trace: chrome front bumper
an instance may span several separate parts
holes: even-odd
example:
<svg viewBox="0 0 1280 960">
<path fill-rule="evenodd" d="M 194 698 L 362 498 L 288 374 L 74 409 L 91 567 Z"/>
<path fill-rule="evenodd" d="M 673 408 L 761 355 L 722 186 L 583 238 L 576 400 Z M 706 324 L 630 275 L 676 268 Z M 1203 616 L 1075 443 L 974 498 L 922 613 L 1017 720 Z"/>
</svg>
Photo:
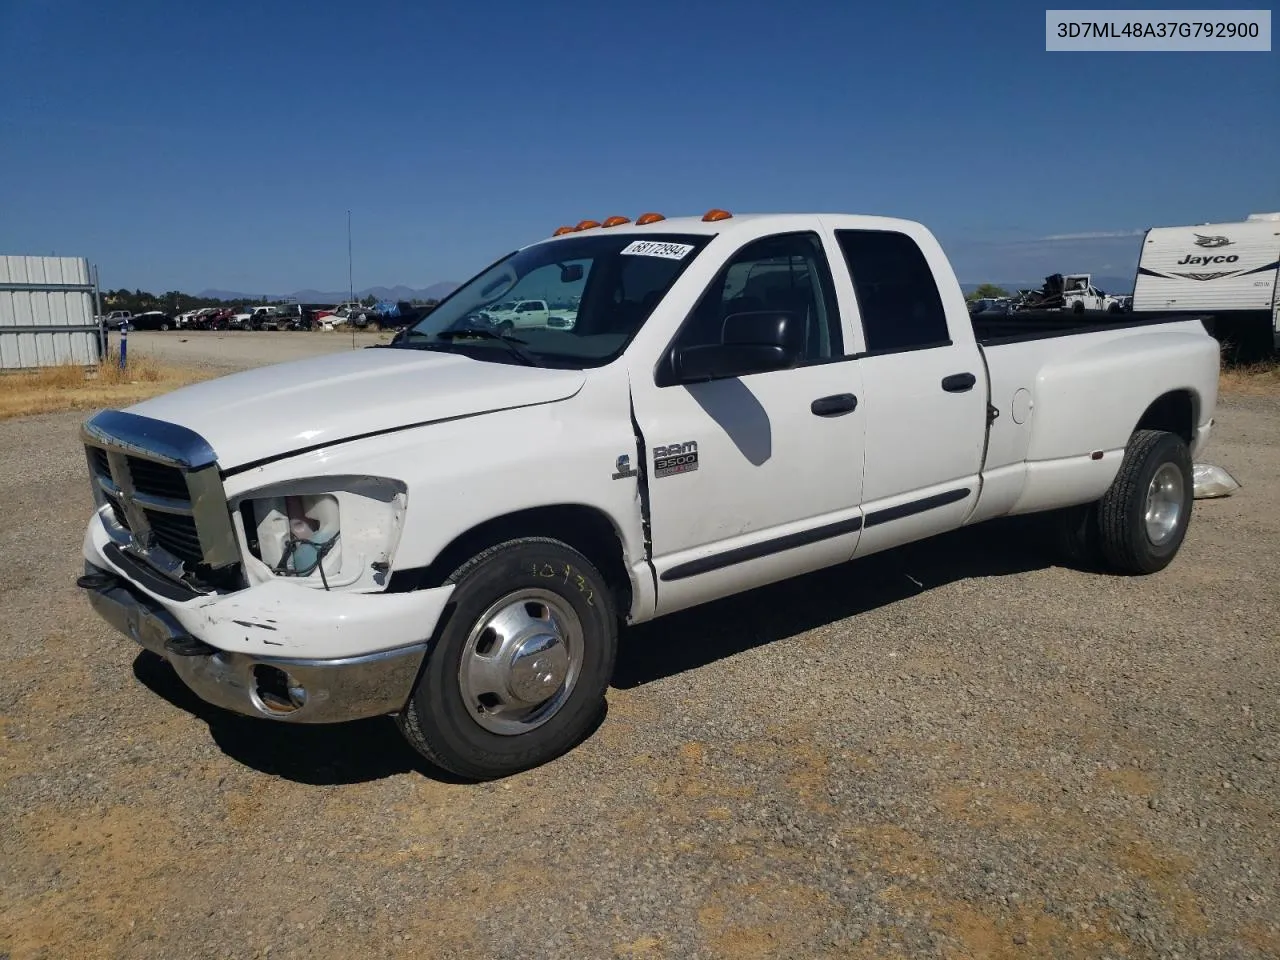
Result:
<svg viewBox="0 0 1280 960">
<path fill-rule="evenodd" d="M 87 562 L 80 583 L 95 611 L 118 631 L 169 662 L 186 685 L 205 702 L 242 714 L 298 723 L 333 723 L 399 712 L 408 701 L 426 652 L 426 643 L 349 658 L 328 660 L 269 657 L 218 650 L 192 637 L 172 616 L 117 575 Z"/>
</svg>

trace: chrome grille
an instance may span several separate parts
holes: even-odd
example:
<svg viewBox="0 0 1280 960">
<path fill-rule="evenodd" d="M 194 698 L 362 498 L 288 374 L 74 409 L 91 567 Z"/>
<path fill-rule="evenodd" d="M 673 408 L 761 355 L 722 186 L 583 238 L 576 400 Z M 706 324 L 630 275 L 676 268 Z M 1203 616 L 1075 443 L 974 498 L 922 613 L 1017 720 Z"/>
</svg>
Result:
<svg viewBox="0 0 1280 960">
<path fill-rule="evenodd" d="M 170 514 L 144 509 L 150 529 L 158 545 L 186 563 L 197 565 L 203 563 L 203 552 L 193 517 Z"/>
<path fill-rule="evenodd" d="M 160 572 L 176 580 L 228 583 L 225 574 L 238 567 L 240 555 L 216 460 L 209 445 L 195 433 L 177 425 L 117 411 L 104 411 L 87 422 L 82 430 L 95 498 L 100 507 L 106 506 L 118 530 L 113 535 L 124 549 Z"/>
<path fill-rule="evenodd" d="M 134 488 L 138 493 L 179 500 L 188 500 L 189 494 L 185 475 L 180 468 L 130 456 L 127 460 L 128 469 Z"/>
<path fill-rule="evenodd" d="M 104 449 L 96 447 L 89 448 L 92 470 L 97 476 L 110 478 L 111 473 L 107 454 Z"/>
<path fill-rule="evenodd" d="M 116 524 L 126 531 L 130 529 L 128 519 L 117 496 L 112 496 L 108 495 L 106 498 Z"/>
</svg>

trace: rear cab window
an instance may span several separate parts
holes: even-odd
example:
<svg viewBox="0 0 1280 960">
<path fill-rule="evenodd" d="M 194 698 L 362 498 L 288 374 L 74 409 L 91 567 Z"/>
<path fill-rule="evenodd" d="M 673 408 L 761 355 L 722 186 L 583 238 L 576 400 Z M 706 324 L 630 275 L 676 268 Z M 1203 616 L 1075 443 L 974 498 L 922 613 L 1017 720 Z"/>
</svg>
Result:
<svg viewBox="0 0 1280 960">
<path fill-rule="evenodd" d="M 902 232 L 877 230 L 836 230 L 836 237 L 852 280 L 868 353 L 887 353 L 950 346 L 951 342 L 944 305 L 929 263 L 915 240 Z"/>
</svg>

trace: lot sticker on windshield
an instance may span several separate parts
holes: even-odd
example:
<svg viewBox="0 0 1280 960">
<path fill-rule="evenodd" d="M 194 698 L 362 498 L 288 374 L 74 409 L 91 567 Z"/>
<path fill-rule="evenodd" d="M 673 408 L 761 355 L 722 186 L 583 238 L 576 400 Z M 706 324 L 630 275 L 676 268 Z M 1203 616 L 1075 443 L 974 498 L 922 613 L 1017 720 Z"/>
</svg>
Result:
<svg viewBox="0 0 1280 960">
<path fill-rule="evenodd" d="M 651 241 L 634 241 L 620 252 L 625 255 L 651 256 L 677 260 L 681 260 L 694 249 L 694 245 L 675 243 Z"/>
</svg>

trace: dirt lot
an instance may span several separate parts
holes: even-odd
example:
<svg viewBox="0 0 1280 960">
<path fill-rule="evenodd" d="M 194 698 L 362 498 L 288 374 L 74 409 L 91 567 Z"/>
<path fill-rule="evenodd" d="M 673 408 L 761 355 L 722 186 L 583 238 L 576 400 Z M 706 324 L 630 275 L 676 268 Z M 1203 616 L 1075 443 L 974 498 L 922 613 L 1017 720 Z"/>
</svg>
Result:
<svg viewBox="0 0 1280 960">
<path fill-rule="evenodd" d="M 128 335 L 129 350 L 133 353 L 150 356 L 168 364 L 231 371 L 353 349 L 353 339 L 351 332 L 199 331 L 139 332 Z M 356 349 L 379 343 L 390 343 L 391 332 L 368 333 L 356 332 L 354 343 Z M 113 335 L 112 345 L 119 339 Z"/>
<path fill-rule="evenodd" d="M 74 413 L 0 422 L 0 609 L 0 958 L 123 957 L 1274 957 L 1280 955 L 1280 586 L 1280 515 L 1272 488 L 1280 471 L 1280 401 L 1249 396 L 1224 402 L 1210 455 L 1245 484 L 1232 499 L 1197 503 L 1188 542 L 1173 567 L 1149 579 L 1118 579 L 1058 567 L 1025 524 L 990 525 L 709 606 L 627 632 L 607 714 L 589 741 L 559 762 L 498 784 L 457 785 L 421 766 L 386 719 L 333 728 L 294 728 L 219 713 L 196 702 L 168 671 L 97 621 L 73 586 L 90 499 Z M 147 336 L 174 350 L 219 337 L 252 356 L 259 342 L 320 343 L 338 335 L 232 334 Z"/>
</svg>

